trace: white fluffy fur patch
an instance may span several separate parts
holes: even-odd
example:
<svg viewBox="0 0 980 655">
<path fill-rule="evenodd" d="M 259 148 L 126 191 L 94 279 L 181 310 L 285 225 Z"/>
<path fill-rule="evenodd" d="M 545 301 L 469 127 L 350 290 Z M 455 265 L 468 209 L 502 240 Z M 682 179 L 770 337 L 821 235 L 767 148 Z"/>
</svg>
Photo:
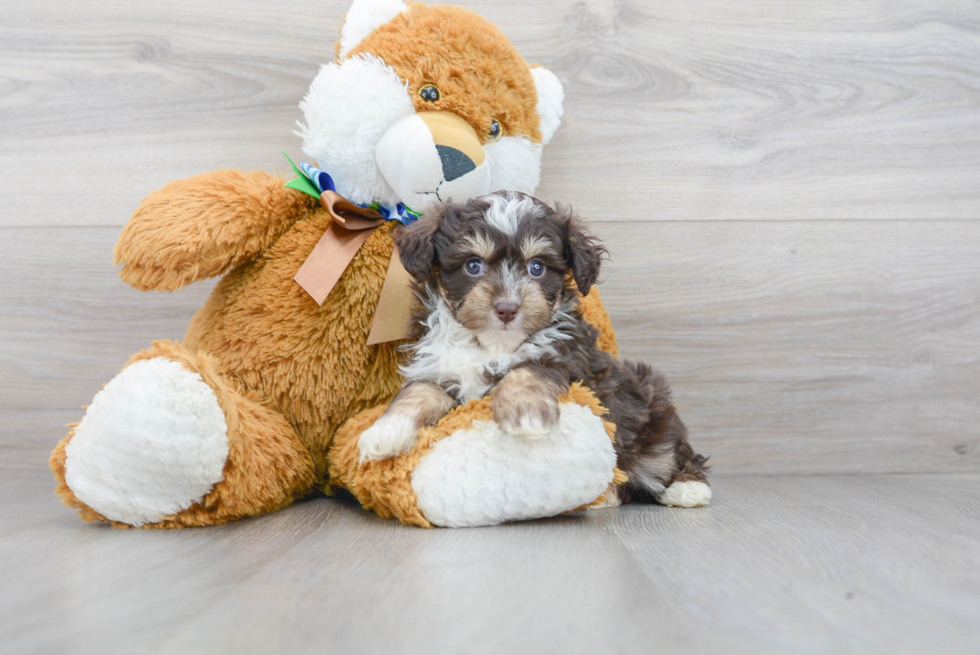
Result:
<svg viewBox="0 0 980 655">
<path fill-rule="evenodd" d="M 458 322 L 441 297 L 436 295 L 424 299 L 428 310 L 426 334 L 415 344 L 408 364 L 400 368 L 401 376 L 414 381 L 429 381 L 441 386 L 464 403 L 472 399 L 482 398 L 491 388 L 487 375 L 502 375 L 521 362 L 536 360 L 548 354 L 556 354 L 554 343 L 558 340 L 571 338 L 562 329 L 570 318 L 559 313 L 551 326 L 533 334 L 514 351 L 495 354 L 490 352 L 477 341 L 473 333 Z"/>
<path fill-rule="evenodd" d="M 417 496 L 419 509 L 428 520 L 437 526 L 456 527 L 482 526 L 551 516 L 575 509 L 596 500 L 612 482 L 616 460 L 614 449 L 601 421 L 588 408 L 571 403 L 562 405 L 559 423 L 550 432 L 532 440 L 505 432 L 494 422 L 475 422 L 470 429 L 459 431 L 435 444 L 431 452 L 424 456 L 412 474 L 412 486 Z"/>
<path fill-rule="evenodd" d="M 80 500 L 108 518 L 135 526 L 156 522 L 199 501 L 222 479 L 229 450 L 225 417 L 212 390 L 199 375 L 187 370 L 178 363 L 162 357 L 133 363 L 114 378 L 96 395 L 66 448 L 66 483 Z"/>
<path fill-rule="evenodd" d="M 408 9 L 406 5 L 402 0 L 354 0 L 346 15 L 345 22 L 341 32 L 340 49 L 340 57 L 343 58 L 376 28 L 387 23 L 400 13 Z"/>
<path fill-rule="evenodd" d="M 359 438 L 358 445 L 360 453 L 360 461 L 379 460 L 395 456 L 410 449 L 414 445 L 417 435 L 416 421 L 411 417 L 395 413 L 382 415 L 372 426 L 363 432 Z"/>
<path fill-rule="evenodd" d="M 542 135 L 542 141 L 545 146 L 551 141 L 556 131 L 560 125 L 563 112 L 564 93 L 562 84 L 552 72 L 540 67 L 535 67 L 530 70 L 536 86 L 538 97 L 537 109 L 540 117 L 540 128 Z"/>
<path fill-rule="evenodd" d="M 710 487 L 705 482 L 695 481 L 676 481 L 656 497 L 659 502 L 664 505 L 688 508 L 701 506 L 709 504 L 712 494 Z"/>
<path fill-rule="evenodd" d="M 535 192 L 540 180 L 542 145 L 531 142 L 528 138 L 521 136 L 506 136 L 487 144 L 483 148 L 490 166 L 491 178 L 489 188 L 495 190 L 503 189 L 531 194 Z"/>
<path fill-rule="evenodd" d="M 379 141 L 389 127 L 401 118 L 415 113 L 405 82 L 380 59 L 372 55 L 360 55 L 340 62 L 323 65 L 300 105 L 305 118 L 297 134 L 303 138 L 303 151 L 334 178 L 339 193 L 355 203 L 370 203 L 374 201 L 394 205 L 401 200 L 384 178 L 376 162 L 375 153 Z"/>
<path fill-rule="evenodd" d="M 485 214 L 486 222 L 509 236 L 515 235 L 523 218 L 543 218 L 544 214 L 540 206 L 536 204 L 532 198 L 505 192 L 501 194 L 496 194 L 486 197 L 490 204 Z"/>
</svg>

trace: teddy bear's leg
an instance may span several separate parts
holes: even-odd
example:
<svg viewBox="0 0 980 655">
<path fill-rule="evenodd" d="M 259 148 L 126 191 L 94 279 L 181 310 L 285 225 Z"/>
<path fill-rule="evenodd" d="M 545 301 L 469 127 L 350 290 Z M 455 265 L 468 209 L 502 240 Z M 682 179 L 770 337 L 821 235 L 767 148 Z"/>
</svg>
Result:
<svg viewBox="0 0 980 655">
<path fill-rule="evenodd" d="M 349 489 L 365 507 L 385 517 L 395 517 L 405 523 L 422 526 L 471 527 L 551 516 L 605 502 L 627 478 L 617 467 L 613 440 L 616 427 L 602 418 L 606 411 L 592 392 L 576 383 L 559 399 L 560 415 L 555 428 L 532 439 L 505 431 L 492 419 L 491 398 L 473 400 L 448 412 L 435 426 L 422 428 L 412 449 L 383 460 L 361 459 L 359 439 L 386 410 L 383 406 L 364 411 L 346 422 L 336 433 L 330 452 L 330 480 Z"/>
<path fill-rule="evenodd" d="M 192 353 L 175 342 L 160 341 L 132 358 L 129 364 L 95 396 L 82 419 L 52 452 L 51 467 L 59 484 L 58 492 L 65 503 L 78 509 L 84 520 L 108 520 L 120 526 L 173 527 L 215 524 L 267 512 L 286 505 L 311 489 L 315 478 L 312 457 L 283 416 L 218 372 L 213 357 Z"/>
</svg>

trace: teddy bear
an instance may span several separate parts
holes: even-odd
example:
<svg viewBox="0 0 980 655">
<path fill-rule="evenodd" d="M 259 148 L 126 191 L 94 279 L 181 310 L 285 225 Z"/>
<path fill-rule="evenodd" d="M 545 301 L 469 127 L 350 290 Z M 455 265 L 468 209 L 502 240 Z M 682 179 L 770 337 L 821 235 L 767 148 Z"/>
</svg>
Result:
<svg viewBox="0 0 980 655">
<path fill-rule="evenodd" d="M 303 151 L 316 165 L 304 164 L 294 180 L 262 172 L 223 170 L 173 182 L 147 196 L 122 231 L 114 253 L 122 280 L 140 290 L 173 291 L 201 279 L 222 276 L 181 342 L 161 340 L 133 356 L 119 374 L 105 385 L 50 456 L 59 496 L 85 519 L 126 526 L 164 528 L 213 525 L 277 510 L 318 489 L 348 488 L 368 509 L 419 526 L 483 525 L 548 516 L 604 503 L 609 487 L 622 482 L 611 444 L 615 432 L 589 389 L 574 385 L 562 399 L 562 417 L 553 434 L 531 443 L 503 432 L 490 418 L 488 400 L 469 402 L 423 432 L 413 450 L 386 461 L 360 462 L 356 441 L 400 388 L 399 347 L 408 333 L 403 322 L 406 286 L 391 233 L 442 201 L 467 199 L 502 188 L 532 193 L 539 182 L 542 152 L 561 122 L 564 89 L 554 73 L 528 64 L 496 26 L 469 10 L 388 0 L 354 0 L 345 19 L 333 62 L 322 66 L 301 103 Z M 596 289 L 583 299 L 583 315 L 600 330 L 602 347 L 615 354 L 615 336 Z"/>
</svg>

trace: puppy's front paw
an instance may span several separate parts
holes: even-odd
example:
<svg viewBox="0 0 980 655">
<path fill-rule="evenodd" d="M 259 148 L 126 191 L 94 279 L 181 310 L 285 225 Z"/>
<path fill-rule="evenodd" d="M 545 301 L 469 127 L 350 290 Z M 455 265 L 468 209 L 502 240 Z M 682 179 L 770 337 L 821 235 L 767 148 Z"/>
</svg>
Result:
<svg viewBox="0 0 980 655">
<path fill-rule="evenodd" d="M 529 438 L 538 438 L 544 436 L 557 424 L 559 417 L 559 405 L 557 397 L 545 391 L 525 387 L 521 388 L 502 388 L 495 394 L 492 406 L 493 418 L 505 431 Z"/>
<path fill-rule="evenodd" d="M 381 416 L 373 425 L 362 433 L 358 442 L 361 462 L 390 458 L 411 449 L 416 440 L 418 429 L 415 421 L 409 417 L 397 414 L 387 414 Z"/>
</svg>

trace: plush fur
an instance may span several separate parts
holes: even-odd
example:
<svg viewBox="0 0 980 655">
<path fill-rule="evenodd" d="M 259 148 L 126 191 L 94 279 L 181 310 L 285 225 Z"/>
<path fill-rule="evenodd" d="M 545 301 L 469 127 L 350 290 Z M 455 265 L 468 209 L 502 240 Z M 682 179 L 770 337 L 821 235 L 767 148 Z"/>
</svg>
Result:
<svg viewBox="0 0 980 655">
<path fill-rule="evenodd" d="M 397 15 L 409 9 L 402 0 L 374 0 L 374 2 L 355 2 L 346 16 L 340 39 L 336 45 L 338 57 L 342 58 L 348 56 L 351 50 L 355 47 L 369 34 L 377 28 L 387 23 Z"/>
<path fill-rule="evenodd" d="M 539 182 L 542 146 L 550 141 L 560 123 L 564 96 L 560 81 L 546 69 L 529 66 L 496 26 L 474 13 L 454 6 L 401 5 L 391 0 L 361 0 L 352 7 L 338 49 L 338 60 L 322 67 L 301 105 L 304 115 L 298 134 L 303 137 L 304 151 L 333 176 L 342 195 L 358 203 L 405 203 L 417 212 L 449 199 L 462 201 L 500 188 L 533 192 Z M 431 144 L 446 145 L 404 119 L 442 113 L 461 118 L 469 127 L 471 144 L 484 151 L 486 162 L 470 175 L 451 180 L 444 177 Z M 421 93 L 423 88 L 437 89 L 436 100 Z M 495 120 L 502 130 L 497 134 L 491 133 Z"/>
<path fill-rule="evenodd" d="M 305 121 L 299 125 L 305 152 L 331 174 L 344 197 L 358 203 L 382 202 L 393 205 L 401 200 L 379 169 L 374 155 L 378 144 L 392 123 L 416 113 L 404 80 L 380 58 L 371 54 L 364 54 L 323 66 L 300 105 Z"/>
<path fill-rule="evenodd" d="M 616 487 L 624 483 L 626 476 L 616 468 L 612 442 L 616 428 L 605 418 L 608 413 L 591 391 L 576 383 L 559 400 L 560 407 L 583 410 L 594 418 L 593 426 L 579 412 L 568 416 L 575 419 L 572 435 L 557 435 L 537 441 L 530 449 L 527 441 L 503 435 L 492 420 L 492 398 L 486 397 L 455 407 L 434 426 L 422 428 L 413 447 L 391 458 L 363 461 L 358 439 L 388 408 L 375 407 L 354 417 L 338 431 L 330 456 L 331 478 L 335 484 L 348 488 L 363 505 L 386 518 L 396 518 L 404 523 L 425 527 L 490 525 L 510 520 L 544 517 L 581 508 L 612 505 Z M 438 457 L 453 464 L 423 469 L 420 478 L 413 476 L 436 450 L 449 449 Z M 555 475 L 564 475 L 566 486 L 562 497 L 554 498 Z M 512 448 L 502 451 L 494 446 L 504 438 Z"/>
<path fill-rule="evenodd" d="M 98 506 L 109 519 L 136 525 L 154 522 L 188 508 L 221 481 L 229 452 L 225 415 L 212 388 L 205 383 L 200 375 L 184 368 L 179 362 L 161 357 L 139 361 L 129 366 L 96 395 L 80 424 L 74 428 L 77 437 L 67 444 L 65 480 L 80 500 L 91 506 Z"/>
<path fill-rule="evenodd" d="M 574 381 L 587 385 L 608 410 L 616 431 L 617 464 L 630 478 L 618 491 L 620 501 L 663 499 L 666 503 L 687 506 L 708 503 L 706 458 L 694 452 L 687 440 L 687 430 L 673 406 L 666 378 L 643 363 L 617 360 L 597 347 L 598 332 L 580 316 L 578 291 L 587 293 L 598 278 L 604 249 L 583 227 L 582 222 L 564 209 L 553 209 L 529 196 L 513 192 L 501 192 L 463 204 L 448 205 L 397 236 L 403 263 L 416 280 L 419 299 L 418 341 L 406 347 L 411 357 L 402 370 L 407 383 L 380 419 L 360 436 L 361 460 L 388 458 L 411 447 L 410 433 L 437 422 L 451 405 L 491 393 L 493 419 L 507 433 L 533 438 L 550 432 L 560 419 L 558 398 Z M 398 449 L 393 449 L 390 437 L 395 416 L 399 422 Z M 683 490 L 671 484 L 691 482 L 702 485 Z"/>
<path fill-rule="evenodd" d="M 286 179 L 261 172 L 219 171 L 171 183 L 146 197 L 122 232 L 114 254 L 123 280 L 141 290 L 175 290 L 200 279 L 224 275 L 193 319 L 182 343 L 160 341 L 134 356 L 128 366 L 93 402 L 92 409 L 55 449 L 50 460 L 62 501 L 78 509 L 83 519 L 147 527 L 177 527 L 215 524 L 272 511 L 318 488 L 328 488 L 329 449 L 338 429 L 350 418 L 390 401 L 400 387 L 398 343 L 365 344 L 393 250 L 392 223 L 386 223 L 371 233 L 321 307 L 292 279 L 331 223 L 331 216 L 311 197 L 284 186 Z M 542 138 L 556 127 L 561 105 L 552 79 L 547 98 L 539 99 L 531 70 L 500 32 L 472 13 L 453 7 L 406 6 L 394 0 L 355 0 L 341 44 L 344 58 L 323 68 L 304 102 L 306 147 L 336 179 L 339 194 L 361 202 L 398 200 L 375 164 L 375 142 L 398 117 L 419 111 L 416 82 L 429 77 L 444 85 L 441 109 L 461 113 L 479 146 L 491 151 L 510 137 L 528 145 L 514 157 L 503 149 L 487 156 L 495 171 L 526 169 L 526 178 L 536 180 Z M 586 312 L 602 332 L 604 347 L 615 350 L 615 337 L 597 294 L 588 295 Z M 490 115 L 506 123 L 507 136 L 482 143 Z M 160 389 L 184 389 L 187 407 Z M 455 96 L 476 93 L 468 79 L 480 79 L 485 88 L 468 100 Z M 224 417 L 225 435 L 215 435 L 216 407 Z M 127 398 L 139 398 L 144 411 L 127 410 Z M 168 373 L 151 380 L 144 373 L 158 369 Z M 549 112 L 547 122 L 538 113 L 539 104 Z M 167 448 L 185 449 L 179 458 Z"/>
<path fill-rule="evenodd" d="M 189 372 L 197 374 L 212 391 L 224 415 L 227 428 L 228 458 L 223 467 L 222 480 L 201 498 L 186 508 L 152 522 L 114 521 L 81 500 L 67 483 L 68 446 L 72 445 L 78 426 L 73 426 L 67 437 L 60 442 L 52 454 L 50 464 L 58 483 L 57 492 L 62 501 L 78 510 L 82 519 L 88 521 L 107 521 L 116 527 L 168 528 L 211 525 L 260 514 L 284 507 L 313 488 L 317 478 L 309 448 L 303 443 L 281 413 L 262 405 L 256 393 L 246 391 L 235 381 L 219 372 L 219 362 L 215 357 L 201 353 L 192 353 L 178 343 L 158 340 L 149 348 L 131 358 L 130 365 L 161 359 L 178 363 Z M 102 476 L 139 474 L 139 471 L 126 470 L 115 472 L 103 470 Z M 133 508 L 145 516 L 147 507 Z"/>
<path fill-rule="evenodd" d="M 538 113 L 538 95 L 531 69 L 520 54 L 495 25 L 473 12 L 449 5 L 429 6 L 411 3 L 406 10 L 368 35 L 349 55 L 370 54 L 380 58 L 405 81 L 417 111 L 448 111 L 470 122 L 484 143 L 490 140 L 491 121 L 495 119 L 501 123 L 505 135 L 525 135 L 533 142 L 542 142 L 541 122 Z M 427 103 L 417 92 L 426 84 L 434 84 L 441 93 L 439 100 Z"/>
</svg>

